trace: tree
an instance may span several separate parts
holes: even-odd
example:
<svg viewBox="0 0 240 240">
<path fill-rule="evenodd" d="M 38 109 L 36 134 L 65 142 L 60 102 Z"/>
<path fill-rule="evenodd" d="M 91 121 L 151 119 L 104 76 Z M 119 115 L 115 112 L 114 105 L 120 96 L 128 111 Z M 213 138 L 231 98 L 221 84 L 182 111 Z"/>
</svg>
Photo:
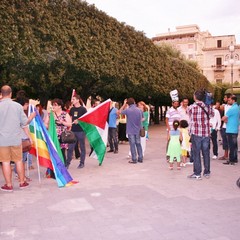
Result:
<svg viewBox="0 0 240 240">
<path fill-rule="evenodd" d="M 140 100 L 150 100 L 157 104 L 169 104 L 169 92 L 177 87 L 180 93 L 187 97 L 191 96 L 196 86 L 207 87 L 209 84 L 206 78 L 182 59 L 167 51 L 156 47 L 142 32 L 138 32 L 132 27 L 120 22 L 101 11 L 97 10 L 94 5 L 90 5 L 84 1 L 70 0 L 66 1 L 48 0 L 1 0 L 0 5 L 0 23 L 2 30 L 0 34 L 0 84 L 8 83 L 16 89 L 25 89 L 30 97 L 40 98 L 44 102 L 49 98 L 58 97 L 69 100 L 73 87 L 85 99 L 90 95 L 99 95 L 105 98 L 111 97 L 115 100 L 121 100 L 130 95 Z"/>
</svg>

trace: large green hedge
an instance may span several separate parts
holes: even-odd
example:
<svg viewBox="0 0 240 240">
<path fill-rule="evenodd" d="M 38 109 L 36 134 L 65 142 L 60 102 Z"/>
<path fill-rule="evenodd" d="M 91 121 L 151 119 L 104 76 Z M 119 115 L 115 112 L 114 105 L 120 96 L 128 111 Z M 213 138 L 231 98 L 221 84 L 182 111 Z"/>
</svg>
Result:
<svg viewBox="0 0 240 240">
<path fill-rule="evenodd" d="M 180 59 L 169 56 L 166 51 L 158 48 L 141 32 L 137 32 L 134 28 L 118 21 L 99 10 L 94 6 L 82 1 L 32 0 L 0 0 L 0 84 L 10 84 L 16 90 L 22 89 L 26 90 L 29 96 L 45 100 L 49 98 L 58 97 L 65 99 L 70 98 L 71 91 L 74 87 L 84 100 L 90 95 L 99 95 L 105 98 L 109 97 L 118 100 L 131 96 L 144 100 L 151 99 L 152 103 L 163 104 L 170 102 L 169 92 L 175 88 L 179 90 L 180 96 L 192 97 L 193 91 L 199 87 L 208 88 L 209 84 L 206 78 L 196 70 Z"/>
</svg>

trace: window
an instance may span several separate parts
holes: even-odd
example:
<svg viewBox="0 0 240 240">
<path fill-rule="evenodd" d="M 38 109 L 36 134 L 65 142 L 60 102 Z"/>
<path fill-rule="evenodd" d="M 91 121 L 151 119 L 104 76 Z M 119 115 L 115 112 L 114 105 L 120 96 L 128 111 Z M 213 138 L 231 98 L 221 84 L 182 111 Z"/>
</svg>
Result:
<svg viewBox="0 0 240 240">
<path fill-rule="evenodd" d="M 222 79 L 216 79 L 216 84 L 222 84 Z"/>
<path fill-rule="evenodd" d="M 216 57 L 216 66 L 222 66 L 222 58 L 218 57 L 217 59 Z"/>
<path fill-rule="evenodd" d="M 188 44 L 188 49 L 193 49 L 194 48 L 194 44 Z"/>
<path fill-rule="evenodd" d="M 217 48 L 221 48 L 222 46 L 222 40 L 217 40 Z"/>
</svg>

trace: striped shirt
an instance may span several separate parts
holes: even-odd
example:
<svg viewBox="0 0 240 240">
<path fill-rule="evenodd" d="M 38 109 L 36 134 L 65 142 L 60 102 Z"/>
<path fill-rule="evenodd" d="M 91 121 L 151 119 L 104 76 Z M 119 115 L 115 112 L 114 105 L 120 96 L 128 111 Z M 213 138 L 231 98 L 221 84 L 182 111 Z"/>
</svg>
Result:
<svg viewBox="0 0 240 240">
<path fill-rule="evenodd" d="M 166 118 L 168 118 L 168 123 L 170 127 L 170 130 L 174 129 L 173 128 L 173 121 L 176 120 L 180 121 L 181 117 L 180 112 L 179 113 L 178 109 L 176 109 L 172 107 L 166 112 Z"/>
<path fill-rule="evenodd" d="M 208 105 L 206 105 L 202 102 L 196 102 L 189 106 L 189 109 L 190 123 L 189 125 L 190 135 L 192 134 L 203 137 L 209 137 L 210 135 L 210 127 L 209 118 L 210 118 L 214 116 L 214 112 L 212 107 Z M 206 112 L 200 107 L 201 105 L 206 111 Z"/>
</svg>

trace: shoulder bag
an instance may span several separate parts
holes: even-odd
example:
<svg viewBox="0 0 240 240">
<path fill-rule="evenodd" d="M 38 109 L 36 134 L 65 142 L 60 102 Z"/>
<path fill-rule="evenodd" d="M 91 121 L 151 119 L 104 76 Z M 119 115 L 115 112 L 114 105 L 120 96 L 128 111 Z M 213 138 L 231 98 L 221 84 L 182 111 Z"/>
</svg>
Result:
<svg viewBox="0 0 240 240">
<path fill-rule="evenodd" d="M 74 143 L 76 142 L 76 138 L 74 132 L 73 132 L 69 130 L 64 130 L 66 131 L 63 131 L 60 137 L 60 143 Z"/>
<path fill-rule="evenodd" d="M 145 137 L 145 131 L 144 127 L 140 129 L 140 137 Z"/>
<path fill-rule="evenodd" d="M 32 146 L 31 142 L 29 138 L 25 139 L 22 139 L 22 150 L 23 154 L 24 152 L 28 152 L 31 148 Z"/>
</svg>

